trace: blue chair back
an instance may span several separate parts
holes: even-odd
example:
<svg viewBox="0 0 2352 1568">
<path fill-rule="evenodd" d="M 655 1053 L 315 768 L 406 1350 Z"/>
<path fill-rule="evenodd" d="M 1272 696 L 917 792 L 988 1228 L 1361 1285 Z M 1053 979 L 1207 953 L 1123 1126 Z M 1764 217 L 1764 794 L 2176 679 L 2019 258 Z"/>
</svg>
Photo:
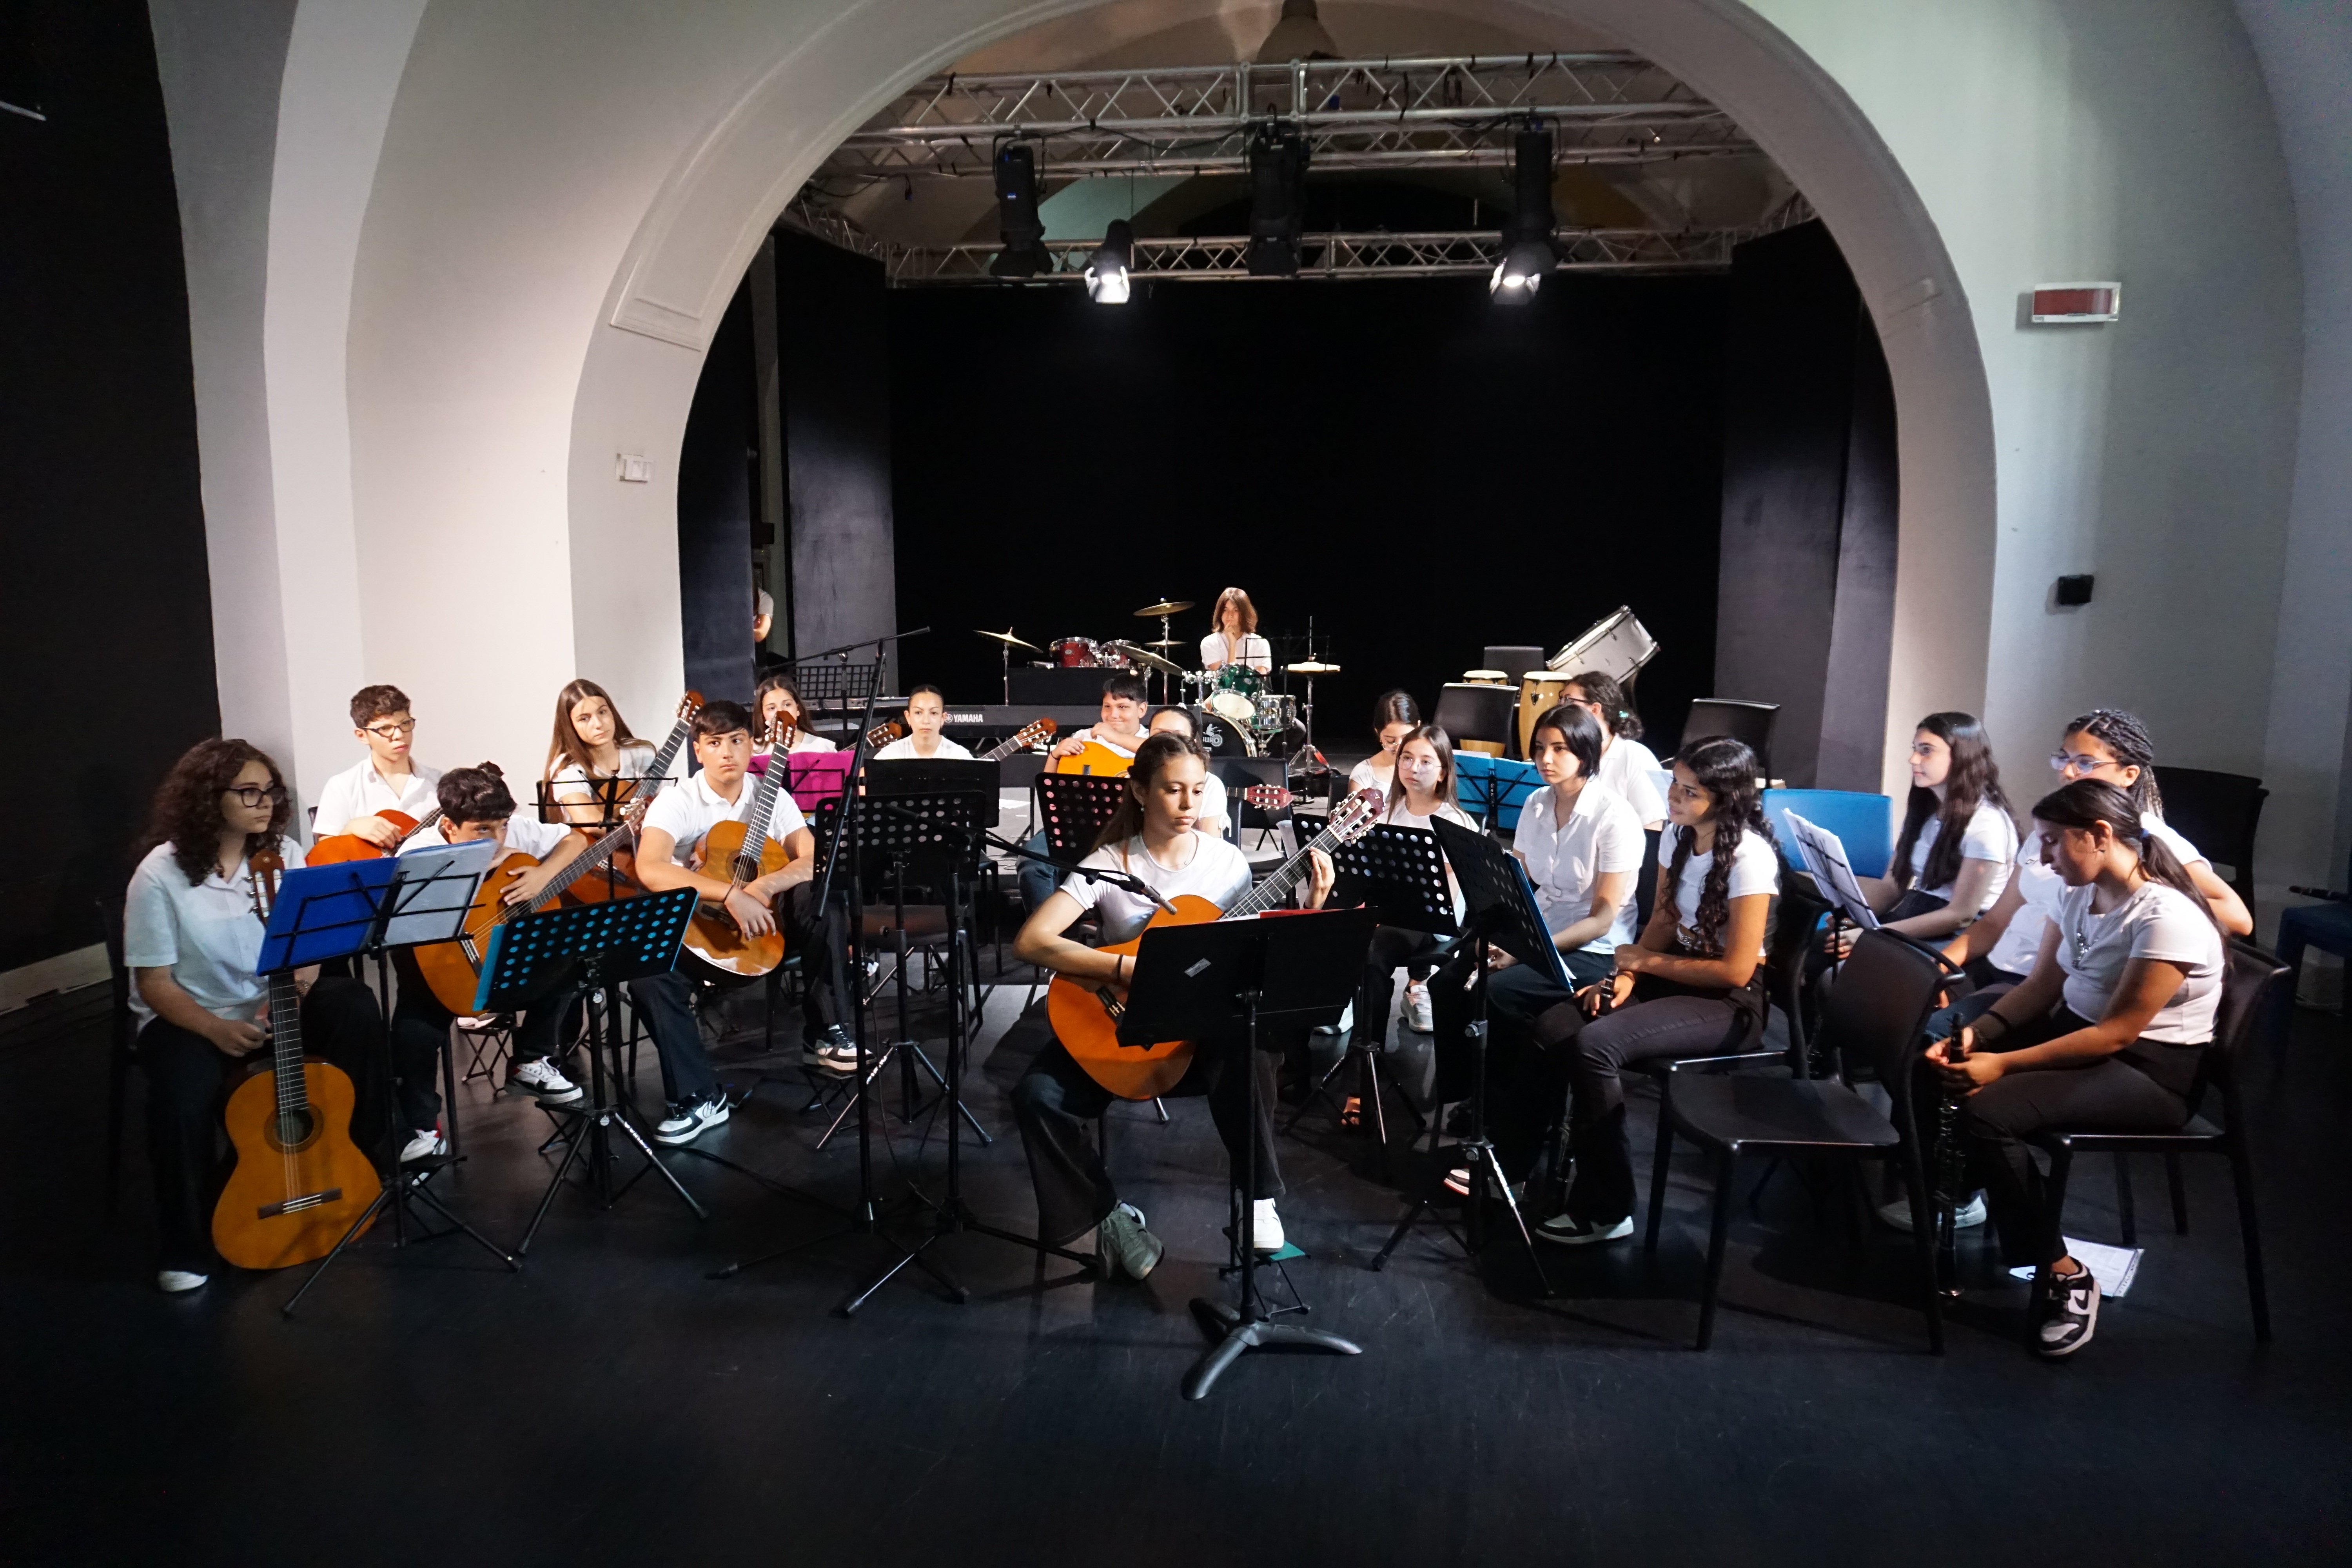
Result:
<svg viewBox="0 0 2352 1568">
<path fill-rule="evenodd" d="M 1455 752 L 1457 795 L 1462 808 L 1482 825 L 1489 822 L 1507 831 L 1515 829 L 1524 803 L 1543 784 L 1534 763 L 1470 752 Z"/>
<path fill-rule="evenodd" d="M 1892 857 L 1894 834 L 1893 800 L 1885 795 L 1809 789 L 1767 789 L 1761 802 L 1787 859 L 1798 865 L 1790 849 L 1794 840 L 1786 820 L 1790 811 L 1838 836 L 1857 876 L 1877 877 L 1885 875 Z"/>
</svg>

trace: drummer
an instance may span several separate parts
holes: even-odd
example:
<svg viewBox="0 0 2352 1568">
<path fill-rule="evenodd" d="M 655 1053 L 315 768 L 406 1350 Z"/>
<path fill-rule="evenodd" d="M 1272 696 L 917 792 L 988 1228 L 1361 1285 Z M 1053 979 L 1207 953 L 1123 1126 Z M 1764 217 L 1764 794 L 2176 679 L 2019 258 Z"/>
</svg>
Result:
<svg viewBox="0 0 2352 1568">
<path fill-rule="evenodd" d="M 1200 648 L 1203 669 L 1213 673 L 1229 664 L 1239 664 L 1265 675 L 1272 672 L 1272 657 L 1269 642 L 1256 633 L 1257 614 L 1247 593 L 1239 587 L 1227 587 L 1218 595 L 1213 614 L 1213 630 L 1202 638 Z"/>
<path fill-rule="evenodd" d="M 1055 756 L 1078 755 L 1090 741 L 1130 760 L 1146 738 L 1145 723 L 1150 709 L 1146 685 L 1142 676 L 1120 669 L 1110 674 L 1103 683 L 1098 722 L 1065 736 L 1052 750 Z M 1059 868 L 1043 860 L 1024 860 L 1019 879 L 1025 907 L 1034 911 L 1057 889 L 1061 874 Z M 1048 848 L 1045 834 L 1034 835 L 1024 847 L 1041 855 Z"/>
</svg>

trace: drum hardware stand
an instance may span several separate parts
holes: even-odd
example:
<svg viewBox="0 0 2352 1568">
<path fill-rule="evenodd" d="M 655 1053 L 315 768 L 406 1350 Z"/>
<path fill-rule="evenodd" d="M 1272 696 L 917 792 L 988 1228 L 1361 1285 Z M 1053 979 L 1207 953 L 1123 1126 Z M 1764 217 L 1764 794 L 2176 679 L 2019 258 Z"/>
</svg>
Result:
<svg viewBox="0 0 2352 1568">
<path fill-rule="evenodd" d="M 291 969 L 331 957 L 373 958 L 386 1025 L 385 1045 L 377 1066 L 386 1111 L 397 1109 L 397 1081 L 390 1046 L 391 951 L 455 938 L 488 869 L 488 850 L 468 854 L 457 845 L 454 853 L 422 858 L 430 852 L 292 871 L 280 889 L 280 907 L 293 910 L 281 928 L 275 915 L 265 937 L 264 965 Z M 515 1271 L 521 1263 L 467 1223 L 425 1185 L 433 1175 L 464 1162 L 455 1152 L 403 1166 L 394 1150 L 394 1164 L 372 1204 L 351 1226 L 279 1310 L 289 1319 L 302 1299 L 381 1214 L 390 1209 L 394 1248 L 462 1234 Z M 409 1207 L 421 1201 L 447 1223 L 435 1230 Z M 413 907 L 430 889 L 438 892 L 425 910 Z M 273 941 L 287 962 L 269 965 Z M 412 921 L 394 940 L 394 921 Z M 446 1057 L 436 1064 L 448 1079 Z M 454 1085 L 445 1104 L 454 1103 Z"/>
<path fill-rule="evenodd" d="M 1468 1028 L 1474 1049 L 1471 1136 L 1454 1147 L 1468 1169 L 1470 1193 L 1464 1205 L 1464 1231 L 1458 1232 L 1440 1215 L 1440 1223 L 1473 1260 L 1486 1248 L 1485 1210 L 1490 1186 L 1498 1193 L 1532 1266 L 1544 1299 L 1555 1294 L 1526 1217 L 1497 1160 L 1487 1129 L 1487 1072 L 1491 1026 L 1488 1002 L 1490 945 L 1500 945 L 1522 963 L 1549 963 L 1566 989 L 1572 990 L 1520 864 L 1483 835 L 1438 818 L 1432 826 L 1460 882 L 1471 914 L 1466 940 L 1475 942 L 1476 1020 Z M 1370 1265 L 1380 1271 L 1424 1214 L 1433 1209 L 1449 1165 L 1438 1131 L 1433 1131 L 1431 1170 L 1425 1187 Z"/>
</svg>

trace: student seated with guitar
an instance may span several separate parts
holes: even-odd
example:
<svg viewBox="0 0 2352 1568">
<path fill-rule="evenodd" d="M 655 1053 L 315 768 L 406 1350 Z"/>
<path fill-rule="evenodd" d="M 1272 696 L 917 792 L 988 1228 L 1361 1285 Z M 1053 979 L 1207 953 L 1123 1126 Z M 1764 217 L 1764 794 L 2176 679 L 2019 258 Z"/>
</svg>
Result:
<svg viewBox="0 0 2352 1568">
<path fill-rule="evenodd" d="M 586 838 L 565 826 L 540 822 L 534 813 L 520 813 L 497 765 L 487 762 L 477 767 L 448 770 L 436 786 L 440 822 L 411 837 L 401 847 L 404 854 L 428 847 L 488 839 L 494 844 L 493 864 L 518 851 L 540 861 L 513 879 L 499 898 L 508 906 L 534 902 L 555 875 L 589 846 Z M 399 1156 L 404 1163 L 446 1152 L 438 1125 L 442 1103 L 435 1085 L 439 1055 L 457 1013 L 434 992 L 419 967 L 416 949 L 398 949 L 392 957 L 400 985 L 392 1022 L 392 1047 L 400 1109 L 410 1134 Z M 583 1093 L 555 1064 L 559 1020 L 572 1008 L 569 995 L 551 998 L 524 1014 L 514 1035 L 506 1088 L 535 1096 L 551 1108 L 575 1104 Z"/>
<path fill-rule="evenodd" d="M 909 733 L 888 743 L 873 753 L 872 761 L 884 762 L 915 759 L 971 760 L 972 753 L 961 744 L 945 739 L 942 733 L 945 718 L 943 696 L 937 686 L 923 684 L 914 687 L 904 712 Z"/>
<path fill-rule="evenodd" d="M 254 973 L 264 938 L 249 862 L 257 850 L 275 850 L 288 868 L 300 865 L 299 846 L 286 834 L 292 805 L 278 768 L 267 755 L 240 739 L 203 741 L 180 758 L 155 794 L 150 847 L 130 881 L 126 900 L 124 961 L 131 974 L 137 1058 L 148 1076 L 147 1131 L 161 1244 L 158 1287 L 175 1293 L 203 1287 L 216 1262 L 211 1225 L 220 1183 L 223 1083 L 256 1065 L 267 1069 L 267 981 Z M 379 1096 L 382 1015 L 364 984 L 299 971 L 303 1048 L 344 1068 L 359 1092 L 351 1128 L 325 1130 L 372 1147 L 383 1129 Z"/>
<path fill-rule="evenodd" d="M 604 826 L 628 796 L 627 790 L 614 794 L 614 780 L 633 783 L 646 776 L 656 758 L 656 747 L 634 736 L 606 691 L 595 682 L 575 679 L 559 693 L 550 748 L 542 776 L 553 788 L 570 822 L 592 829 Z"/>
<path fill-rule="evenodd" d="M 1137 1208 L 1121 1201 L 1087 1129 L 1116 1097 L 1060 1038 L 1038 1054 L 1011 1094 L 1036 1193 L 1041 1239 L 1061 1247 L 1094 1227 L 1100 1258 L 1136 1279 L 1148 1276 L 1164 1251 Z M 1189 737 L 1161 732 L 1142 742 L 1128 776 L 1129 792 L 1081 864 L 1137 875 L 1169 902 L 1190 894 L 1229 911 L 1251 891 L 1252 871 L 1239 848 L 1197 830 L 1207 771 L 1206 755 Z M 1017 955 L 1092 992 L 1126 988 L 1134 959 L 1088 947 L 1064 935 L 1087 911 L 1095 912 L 1105 945 L 1139 937 L 1157 908 L 1130 892 L 1073 874 L 1026 921 L 1016 941 Z M 1252 1065 L 1261 1074 L 1257 1126 L 1244 1125 L 1248 1086 L 1234 1069 L 1231 1042 L 1203 1042 L 1172 1086 L 1146 1090 L 1142 1097 L 1206 1095 L 1221 1137 L 1237 1161 L 1246 1158 L 1243 1138 L 1255 1135 L 1258 1147 L 1253 1227 L 1258 1251 L 1279 1251 L 1284 1241 L 1274 1202 L 1282 1188 L 1268 1110 L 1275 1102 L 1273 1053 L 1261 1048 Z M 1334 882 L 1332 861 L 1318 849 L 1305 858 L 1307 907 L 1320 907 Z"/>
<path fill-rule="evenodd" d="M 1098 722 L 1065 736 L 1052 750 L 1046 767 L 1054 771 L 1078 771 L 1077 767 L 1058 767 L 1062 760 L 1092 756 L 1097 763 L 1092 771 L 1110 776 L 1125 770 L 1146 738 L 1145 722 L 1150 708 L 1146 685 L 1140 675 L 1118 670 L 1103 682 Z M 1057 868 L 1041 860 L 1023 861 L 1020 884 L 1025 907 L 1034 912 L 1055 891 L 1058 877 Z M 1041 855 L 1047 851 L 1047 837 L 1041 832 L 1028 840 L 1024 847 Z"/>
<path fill-rule="evenodd" d="M 750 715 L 741 705 L 721 700 L 705 705 L 693 722 L 694 748 L 700 772 L 661 793 L 648 807 L 640 826 L 635 877 L 651 892 L 691 887 L 745 935 L 763 936 L 780 928 L 774 901 L 784 899 L 782 926 L 790 949 L 801 955 L 804 993 L 803 1059 L 812 1066 L 855 1072 L 856 1048 L 840 1025 L 844 1015 L 837 990 L 844 935 L 838 912 L 817 908 L 813 880 L 814 837 L 789 795 L 775 791 L 768 836 L 783 847 L 788 863 L 774 873 L 738 885 L 725 865 L 705 866 L 698 854 L 705 835 L 720 821 L 744 821 L 756 795 L 746 776 L 752 744 Z M 658 1142 L 682 1145 L 728 1119 L 730 1109 L 703 1047 L 688 998 L 693 978 L 675 970 L 630 983 L 656 1044 L 670 1114 L 654 1130 Z"/>
<path fill-rule="evenodd" d="M 784 673 L 774 673 L 762 678 L 754 693 L 757 721 L 762 732 L 780 716 L 794 728 L 787 750 L 792 752 L 830 752 L 838 749 L 835 742 L 810 730 L 803 703 L 792 679 Z M 754 758 L 754 773 L 765 758 Z"/>
<path fill-rule="evenodd" d="M 412 754 L 415 723 L 409 699 L 396 686 L 373 684 L 356 691 L 349 704 L 354 736 L 365 745 L 368 755 L 350 768 L 331 777 L 321 790 L 312 826 L 314 839 L 340 834 L 357 837 L 383 853 L 393 853 L 400 842 L 403 828 L 377 814 L 394 809 L 420 821 L 429 813 L 441 770 L 415 763 Z"/>
</svg>

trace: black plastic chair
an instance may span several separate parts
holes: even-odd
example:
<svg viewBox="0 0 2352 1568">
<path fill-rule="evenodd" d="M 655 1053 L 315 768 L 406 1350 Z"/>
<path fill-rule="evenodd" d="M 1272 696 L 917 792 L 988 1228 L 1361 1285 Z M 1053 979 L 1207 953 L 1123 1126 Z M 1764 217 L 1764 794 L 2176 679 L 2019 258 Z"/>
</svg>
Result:
<svg viewBox="0 0 2352 1568">
<path fill-rule="evenodd" d="M 124 904 L 121 900 L 102 897 L 95 900 L 110 966 L 111 995 L 105 1215 L 110 1224 L 119 1210 L 121 1182 L 130 1081 L 135 1056 L 136 1027 L 131 1005 L 131 980 L 125 962 Z"/>
<path fill-rule="evenodd" d="M 1816 1040 L 1838 1076 L 1828 1080 L 1746 1073 L 1674 1072 L 1667 1077 L 1665 1104 L 1659 1122 L 1644 1247 L 1655 1249 L 1674 1136 L 1678 1133 L 1709 1152 L 1715 1179 L 1711 1227 L 1696 1349 L 1706 1350 L 1711 1339 L 1729 1226 L 1736 1161 L 1744 1156 L 1900 1160 L 1913 1218 L 1913 1239 L 1931 1352 L 1941 1354 L 1943 1339 L 1926 1179 L 1908 1094 L 1909 1076 L 1920 1059 L 1924 1029 L 1945 978 L 1932 953 L 1896 937 L 1873 931 L 1857 941 L 1825 1005 Z M 1900 1127 L 1854 1089 L 1853 1068 L 1866 1063 L 1891 1092 Z"/>
<path fill-rule="evenodd" d="M 2252 912 L 2254 905 L 2253 861 L 2259 818 L 2268 793 L 2259 778 L 2214 771 L 2164 766 L 2155 770 L 2167 825 L 2184 836 L 2214 864 L 2231 868 L 2227 882 Z"/>
<path fill-rule="evenodd" d="M 2111 1152 L 2121 1158 L 2135 1153 L 2164 1154 L 2172 1167 L 2176 1228 L 2187 1232 L 2186 1205 L 2176 1161 L 2190 1153 L 2218 1154 L 2230 1160 L 2240 1219 L 2251 1309 L 2258 1342 L 2269 1342 L 2273 1337 L 2261 1252 L 2246 1122 L 2238 1079 L 2273 1008 L 2291 998 L 2294 971 L 2272 954 L 2249 944 L 2231 944 L 2213 1044 L 2206 1051 L 2189 1099 L 2190 1118 L 2179 1131 L 2168 1133 L 2122 1133 L 2048 1129 L 2029 1140 L 2050 1153 L 2052 1167 L 2045 1187 L 2049 1248 L 2063 1249 L 2063 1210 L 2070 1168 L 2075 1155 Z M 2220 1094 L 2224 1125 L 2218 1128 L 2196 1111 L 2209 1089 Z"/>
<path fill-rule="evenodd" d="M 1495 755 L 1506 754 L 1514 739 L 1517 691 L 1516 687 L 1458 682 L 1444 685 L 1432 721 L 1445 731 L 1457 750 L 1473 742 L 1492 745 Z"/>
<path fill-rule="evenodd" d="M 1694 700 L 1684 727 L 1680 746 L 1686 747 L 1702 738 L 1722 735 L 1747 743 L 1757 757 L 1761 775 L 1771 777 L 1771 740 L 1780 705 L 1774 703 L 1716 698 Z"/>
<path fill-rule="evenodd" d="M 1487 645 L 1483 649 L 1483 668 L 1503 671 L 1515 695 L 1524 675 L 1545 670 L 1545 651 L 1539 647 L 1518 645 Z"/>
</svg>

